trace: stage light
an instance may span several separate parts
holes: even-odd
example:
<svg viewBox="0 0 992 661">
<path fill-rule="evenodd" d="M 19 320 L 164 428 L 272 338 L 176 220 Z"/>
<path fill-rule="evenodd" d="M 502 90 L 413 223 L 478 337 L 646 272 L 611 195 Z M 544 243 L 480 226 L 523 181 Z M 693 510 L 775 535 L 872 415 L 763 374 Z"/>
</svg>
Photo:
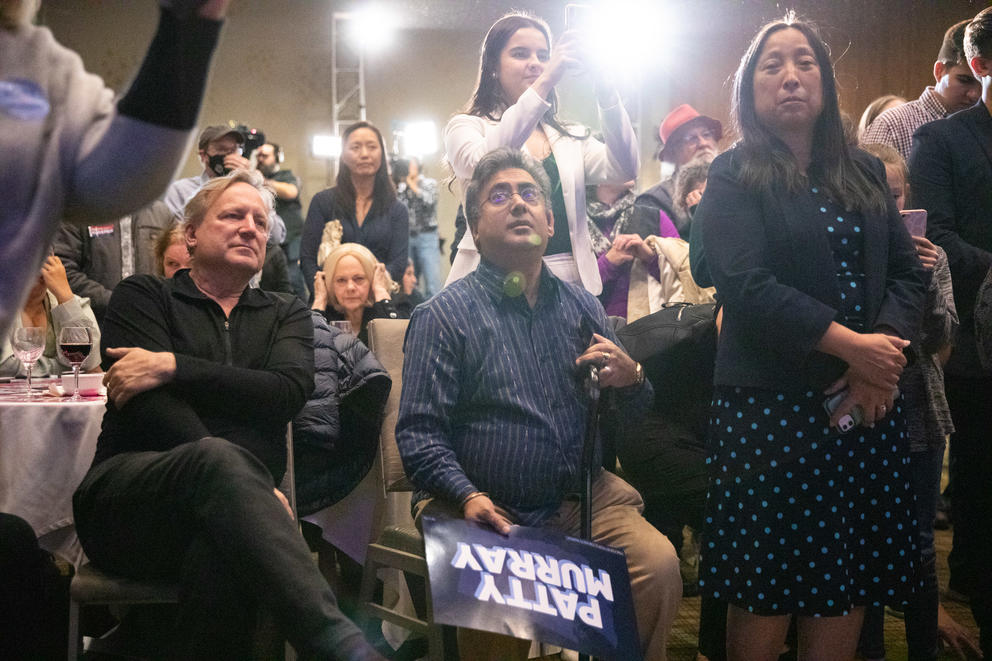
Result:
<svg viewBox="0 0 992 661">
<path fill-rule="evenodd" d="M 438 151 L 438 132 L 435 122 L 430 120 L 414 121 L 405 122 L 399 130 L 394 132 L 394 140 L 399 140 L 400 152 L 404 157 L 422 157 L 434 154 Z"/>
<path fill-rule="evenodd" d="M 392 43 L 397 26 L 395 11 L 390 12 L 376 5 L 371 5 L 350 13 L 349 37 L 356 45 L 366 53 L 379 52 Z"/>
<path fill-rule="evenodd" d="M 340 136 L 328 135 L 314 135 L 311 139 L 311 152 L 314 158 L 334 159 L 338 158 L 341 153 L 342 144 Z"/>
<path fill-rule="evenodd" d="M 641 0 L 614 0 L 609 3 L 597 3 L 578 14 L 584 19 L 578 27 L 589 40 L 588 52 L 594 66 L 600 67 L 611 76 L 617 76 L 629 82 L 648 69 L 665 64 L 669 52 L 677 36 L 676 32 L 679 22 L 669 7 L 663 12 L 656 2 Z"/>
</svg>

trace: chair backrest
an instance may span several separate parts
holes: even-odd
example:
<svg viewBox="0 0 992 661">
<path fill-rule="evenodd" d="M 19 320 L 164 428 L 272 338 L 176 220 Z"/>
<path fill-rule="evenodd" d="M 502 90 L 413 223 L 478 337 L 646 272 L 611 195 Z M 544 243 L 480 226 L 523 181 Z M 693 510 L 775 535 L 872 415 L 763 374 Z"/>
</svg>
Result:
<svg viewBox="0 0 992 661">
<path fill-rule="evenodd" d="M 392 385 L 384 412 L 380 435 L 378 462 L 380 463 L 384 492 L 402 491 L 412 491 L 412 485 L 405 475 L 396 443 L 395 432 L 402 388 L 403 354 L 404 339 L 409 321 L 398 319 L 376 319 L 369 322 L 368 328 L 369 348 L 387 371 L 392 381 Z"/>
</svg>

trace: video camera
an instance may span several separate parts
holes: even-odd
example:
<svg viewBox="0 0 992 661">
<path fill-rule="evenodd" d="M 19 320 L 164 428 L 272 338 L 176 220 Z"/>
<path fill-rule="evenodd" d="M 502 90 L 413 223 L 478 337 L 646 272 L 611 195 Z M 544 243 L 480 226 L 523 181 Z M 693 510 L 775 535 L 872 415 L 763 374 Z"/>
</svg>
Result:
<svg viewBox="0 0 992 661">
<path fill-rule="evenodd" d="M 242 147 L 242 156 L 247 159 L 250 159 L 252 152 L 259 147 L 266 143 L 266 138 L 264 133 L 260 129 L 251 128 L 243 124 L 239 124 L 233 129 L 242 135 L 244 141 Z"/>
<path fill-rule="evenodd" d="M 410 160 L 406 158 L 392 157 L 390 160 L 390 172 L 394 185 L 397 185 L 402 182 L 405 181 L 409 173 Z"/>
</svg>

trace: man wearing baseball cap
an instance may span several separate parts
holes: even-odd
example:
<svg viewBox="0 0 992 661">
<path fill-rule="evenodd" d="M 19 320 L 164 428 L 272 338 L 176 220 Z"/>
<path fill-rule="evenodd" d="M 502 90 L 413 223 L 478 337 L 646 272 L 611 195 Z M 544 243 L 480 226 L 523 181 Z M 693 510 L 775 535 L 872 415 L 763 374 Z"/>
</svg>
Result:
<svg viewBox="0 0 992 661">
<path fill-rule="evenodd" d="M 175 180 L 170 186 L 162 199 L 175 215 L 181 217 L 186 203 L 205 182 L 214 177 L 226 175 L 235 169 L 250 169 L 251 163 L 241 155 L 240 146 L 244 142 L 244 138 L 240 132 L 228 126 L 220 125 L 207 126 L 201 133 L 198 142 L 198 153 L 204 169 L 201 175 Z"/>
<path fill-rule="evenodd" d="M 673 200 L 674 185 L 679 169 L 696 158 L 707 158 L 711 160 L 718 152 L 718 144 L 723 134 L 722 124 L 716 119 L 700 114 L 688 104 L 682 104 L 671 111 L 662 122 L 659 129 L 661 144 L 657 157 L 663 164 L 663 172 L 671 168 L 671 174 L 654 186 L 641 193 L 635 200 L 635 227 L 658 227 L 658 211 L 664 211 L 675 224 L 678 230 L 686 237 L 688 219 L 677 214 Z"/>
<path fill-rule="evenodd" d="M 227 125 L 211 125 L 202 130 L 198 140 L 198 154 L 204 168 L 200 175 L 174 180 L 163 196 L 163 200 L 178 222 L 183 219 L 185 205 L 206 182 L 215 177 L 225 176 L 237 169 L 251 169 L 251 162 L 242 155 L 241 147 L 245 139 L 241 132 Z M 286 227 L 282 218 L 273 209 L 269 219 L 269 242 L 277 248 L 286 239 Z M 278 279 L 280 283 L 275 289 L 292 293 L 289 284 L 282 282 L 281 274 Z M 276 260 L 277 255 L 271 254 L 266 261 L 267 266 Z M 262 278 L 263 287 L 269 278 L 263 273 Z M 281 273 L 284 269 L 276 266 L 277 271 Z"/>
</svg>

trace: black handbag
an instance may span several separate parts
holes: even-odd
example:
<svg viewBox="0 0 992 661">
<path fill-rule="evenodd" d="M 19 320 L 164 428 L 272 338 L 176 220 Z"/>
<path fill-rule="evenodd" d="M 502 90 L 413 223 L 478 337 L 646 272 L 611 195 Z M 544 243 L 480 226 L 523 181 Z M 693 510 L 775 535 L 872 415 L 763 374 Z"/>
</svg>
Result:
<svg viewBox="0 0 992 661">
<path fill-rule="evenodd" d="M 617 334 L 628 354 L 643 366 L 646 378 L 651 381 L 655 394 L 655 410 L 666 417 L 685 423 L 694 429 L 705 428 L 713 390 L 713 377 L 716 352 L 716 317 L 717 307 L 715 303 L 692 304 L 688 303 L 674 303 L 624 326 Z"/>
</svg>

